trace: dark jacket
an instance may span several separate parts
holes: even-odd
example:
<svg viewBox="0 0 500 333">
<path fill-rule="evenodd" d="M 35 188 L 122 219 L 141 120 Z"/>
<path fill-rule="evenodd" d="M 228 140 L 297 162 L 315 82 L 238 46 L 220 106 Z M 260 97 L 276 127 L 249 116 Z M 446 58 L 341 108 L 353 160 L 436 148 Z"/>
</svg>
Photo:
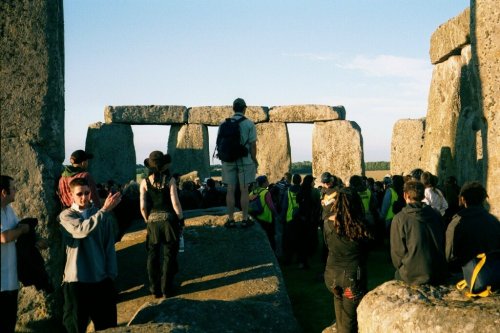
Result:
<svg viewBox="0 0 500 333">
<path fill-rule="evenodd" d="M 395 278 L 412 285 L 428 284 L 438 284 L 443 282 L 446 277 L 446 271 L 444 226 L 440 216 L 431 207 L 419 202 L 415 203 L 411 203 L 404 207 L 401 212 L 395 215 L 393 219 L 390 233 L 391 255 L 393 264 L 396 269 Z"/>
<path fill-rule="evenodd" d="M 35 228 L 38 223 L 37 218 L 27 218 L 20 221 L 21 224 L 27 224 L 31 227 L 29 232 L 20 236 L 16 242 L 18 270 L 18 278 L 24 286 L 29 286 L 34 285 L 37 290 L 44 290 L 51 293 L 53 289 L 47 273 L 45 269 L 45 263 L 36 245 L 37 237 Z"/>
<path fill-rule="evenodd" d="M 454 216 L 447 229 L 446 234 L 446 259 L 450 264 L 450 268 L 454 271 L 461 271 L 461 267 L 475 256 L 481 253 L 485 253 L 500 249 L 500 223 L 497 218 L 489 213 L 481 206 L 473 206 L 461 210 Z"/>
</svg>

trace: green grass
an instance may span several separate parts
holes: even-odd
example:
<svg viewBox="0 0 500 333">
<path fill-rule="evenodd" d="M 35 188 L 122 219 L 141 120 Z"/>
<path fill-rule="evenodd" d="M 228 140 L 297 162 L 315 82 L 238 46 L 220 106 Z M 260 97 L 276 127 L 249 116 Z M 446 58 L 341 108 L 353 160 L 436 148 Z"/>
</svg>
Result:
<svg viewBox="0 0 500 333">
<path fill-rule="evenodd" d="M 326 287 L 323 279 L 324 265 L 321 261 L 319 247 L 315 255 L 310 261 L 311 267 L 307 270 L 299 269 L 297 264 L 293 264 L 288 266 L 281 266 L 287 290 L 291 301 L 294 314 L 305 333 L 313 333 L 322 332 L 324 329 L 332 324 L 334 318 L 333 301 L 333 297 Z M 387 281 L 393 279 L 394 273 L 394 269 L 390 260 L 388 249 L 383 249 L 377 248 L 369 252 L 368 267 L 368 288 L 370 290 Z"/>
</svg>

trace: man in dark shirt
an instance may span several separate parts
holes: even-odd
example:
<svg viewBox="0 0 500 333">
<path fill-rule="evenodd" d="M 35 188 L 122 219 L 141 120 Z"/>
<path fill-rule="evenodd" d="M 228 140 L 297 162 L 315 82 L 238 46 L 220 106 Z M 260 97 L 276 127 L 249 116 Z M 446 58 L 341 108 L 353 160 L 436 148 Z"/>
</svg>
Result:
<svg viewBox="0 0 500 333">
<path fill-rule="evenodd" d="M 500 250 L 500 224 L 497 218 L 486 211 L 482 205 L 487 196 L 485 188 L 478 182 L 469 182 L 464 184 L 460 191 L 459 198 L 460 204 L 465 207 L 454 216 L 447 229 L 446 234 L 446 258 L 449 263 L 451 272 L 461 272 L 461 267 L 480 253 L 486 253 L 495 250 Z"/>
<path fill-rule="evenodd" d="M 446 264 L 444 248 L 445 244 L 443 223 L 439 214 L 430 207 L 421 202 L 424 197 L 424 185 L 417 181 L 408 181 L 404 186 L 403 195 L 407 204 L 399 213 L 395 215 L 392 221 L 390 233 L 391 256 L 393 264 L 396 269 L 395 278 L 412 285 L 431 284 L 440 284 L 446 277 Z"/>
</svg>

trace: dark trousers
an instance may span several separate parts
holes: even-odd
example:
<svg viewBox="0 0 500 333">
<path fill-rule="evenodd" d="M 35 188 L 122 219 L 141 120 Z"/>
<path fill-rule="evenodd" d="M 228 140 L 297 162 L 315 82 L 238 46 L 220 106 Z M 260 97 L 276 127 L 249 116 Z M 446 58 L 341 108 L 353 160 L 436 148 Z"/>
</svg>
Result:
<svg viewBox="0 0 500 333">
<path fill-rule="evenodd" d="M 174 277 L 178 270 L 178 264 L 177 257 L 179 249 L 179 228 L 176 222 L 172 223 L 168 221 L 148 222 L 147 229 L 148 233 L 147 238 L 147 249 L 148 253 L 147 262 L 147 267 L 150 292 L 157 296 L 165 295 L 170 297 L 173 293 L 174 285 Z M 161 252 L 163 249 L 163 263 L 161 263 Z"/>
<path fill-rule="evenodd" d="M 94 324 L 95 330 L 102 330 L 117 326 L 117 321 L 116 292 L 113 281 L 109 278 L 100 282 L 94 283 L 72 282 L 63 284 L 64 305 L 63 310 L 63 323 L 68 333 L 85 333 L 90 319 Z"/>
<path fill-rule="evenodd" d="M 17 319 L 18 299 L 18 290 L 4 291 L 0 292 L 0 332 L 13 333 L 15 329 Z"/>
<path fill-rule="evenodd" d="M 275 227 L 273 222 L 269 222 L 257 220 L 262 228 L 265 232 L 269 241 L 271 247 L 274 252 L 276 248 L 275 235 Z"/>
</svg>

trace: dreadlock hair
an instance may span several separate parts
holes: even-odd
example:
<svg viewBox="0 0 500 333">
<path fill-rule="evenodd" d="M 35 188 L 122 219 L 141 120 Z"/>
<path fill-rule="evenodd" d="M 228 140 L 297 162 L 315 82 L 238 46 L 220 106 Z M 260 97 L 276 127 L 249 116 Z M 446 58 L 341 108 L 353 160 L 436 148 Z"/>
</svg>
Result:
<svg viewBox="0 0 500 333">
<path fill-rule="evenodd" d="M 333 220 L 329 220 L 332 222 L 336 232 L 339 236 L 344 236 L 351 240 L 367 238 L 373 238 L 371 233 L 368 228 L 366 220 L 364 216 L 363 207 L 361 199 L 357 192 L 351 188 L 343 188 L 338 190 L 338 194 L 332 208 L 333 213 Z"/>
</svg>

